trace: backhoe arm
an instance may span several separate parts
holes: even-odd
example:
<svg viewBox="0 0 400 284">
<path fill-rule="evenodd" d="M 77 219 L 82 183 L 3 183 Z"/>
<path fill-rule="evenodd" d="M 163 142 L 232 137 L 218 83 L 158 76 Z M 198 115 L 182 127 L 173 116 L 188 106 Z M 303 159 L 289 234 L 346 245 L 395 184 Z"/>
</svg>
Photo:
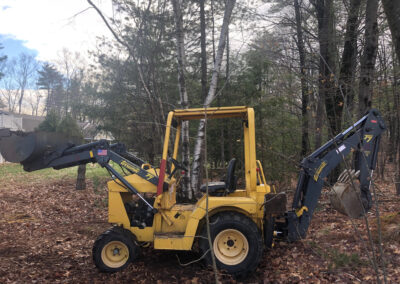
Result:
<svg viewBox="0 0 400 284">
<path fill-rule="evenodd" d="M 314 211 L 317 205 L 325 179 L 344 159 L 350 153 L 355 152 L 355 170 L 360 172 L 359 178 L 360 184 L 360 199 L 366 213 L 372 206 L 371 194 L 369 189 L 370 185 L 370 177 L 375 168 L 381 135 L 385 128 L 384 122 L 377 110 L 371 109 L 368 113 L 353 125 L 322 146 L 302 161 L 300 173 L 292 205 L 292 209 L 286 213 L 286 233 L 288 241 L 295 241 L 305 237 Z"/>
</svg>

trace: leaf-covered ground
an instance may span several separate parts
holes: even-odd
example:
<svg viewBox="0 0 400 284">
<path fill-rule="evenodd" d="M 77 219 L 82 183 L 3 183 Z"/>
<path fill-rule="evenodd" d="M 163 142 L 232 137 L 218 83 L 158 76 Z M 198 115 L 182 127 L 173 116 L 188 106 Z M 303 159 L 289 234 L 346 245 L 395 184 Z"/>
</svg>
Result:
<svg viewBox="0 0 400 284">
<path fill-rule="evenodd" d="M 95 238 L 108 228 L 106 204 L 105 177 L 95 171 L 89 169 L 88 188 L 83 191 L 75 191 L 73 172 L 56 172 L 55 176 L 49 172 L 23 173 L 17 168 L 7 166 L 0 166 L 0 283 L 174 283 L 210 283 L 214 280 L 212 271 L 201 263 L 196 263 L 183 267 L 179 263 L 187 263 L 199 257 L 196 253 L 183 253 L 167 251 L 155 251 L 150 248 L 144 248 L 140 259 L 125 270 L 114 274 L 106 274 L 98 272 L 92 262 L 91 250 Z M 371 253 L 363 220 L 354 220 L 360 234 L 356 233 L 350 219 L 342 216 L 330 207 L 324 192 L 306 239 L 292 244 L 276 243 L 272 250 L 266 251 L 259 267 L 244 283 L 372 283 L 376 281 L 375 274 L 366 255 Z M 384 216 L 382 220 L 384 244 L 384 258 L 378 257 L 379 265 L 385 260 L 388 283 L 400 283 L 400 197 L 396 197 L 393 183 L 379 182 L 378 194 L 381 201 L 380 212 Z M 377 239 L 374 209 L 368 216 L 373 237 Z M 229 276 L 221 273 L 221 281 L 227 283 L 236 283 Z"/>
</svg>

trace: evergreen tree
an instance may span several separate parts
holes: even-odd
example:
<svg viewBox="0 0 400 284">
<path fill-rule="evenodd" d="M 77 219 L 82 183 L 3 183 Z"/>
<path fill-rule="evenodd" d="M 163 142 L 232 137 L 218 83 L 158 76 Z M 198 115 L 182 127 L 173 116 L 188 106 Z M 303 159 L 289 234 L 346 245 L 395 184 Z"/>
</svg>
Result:
<svg viewBox="0 0 400 284">
<path fill-rule="evenodd" d="M 47 97 L 45 107 L 45 109 L 48 113 L 54 110 L 60 111 L 62 106 L 63 94 L 63 77 L 56 69 L 53 65 L 46 63 L 42 67 L 42 69 L 38 71 L 39 77 L 37 82 L 37 86 L 41 89 L 47 91 Z"/>
</svg>

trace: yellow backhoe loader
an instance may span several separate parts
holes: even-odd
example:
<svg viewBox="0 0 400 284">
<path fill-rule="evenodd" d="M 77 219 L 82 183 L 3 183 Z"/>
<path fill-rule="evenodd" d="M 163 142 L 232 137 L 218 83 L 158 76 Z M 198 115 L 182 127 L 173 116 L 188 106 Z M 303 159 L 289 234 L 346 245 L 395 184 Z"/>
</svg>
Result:
<svg viewBox="0 0 400 284">
<path fill-rule="evenodd" d="M 256 149 L 254 109 L 246 107 L 220 107 L 177 110 L 171 111 L 168 115 L 161 162 L 159 167 L 154 167 L 128 152 L 123 144 L 111 144 L 103 140 L 77 146 L 71 141 L 50 133 L 19 133 L 4 129 L 0 131 L 0 151 L 8 161 L 21 163 L 26 171 L 33 171 L 51 167 L 58 169 L 89 163 L 97 163 L 109 171 L 113 179 L 108 182 L 108 221 L 114 226 L 96 239 L 93 249 L 93 260 L 98 269 L 105 272 L 115 272 L 123 269 L 138 257 L 140 245 L 144 243 L 152 243 L 155 250 L 192 250 L 196 242 L 207 262 L 211 263 L 210 250 L 214 252 L 218 268 L 241 278 L 255 269 L 260 261 L 264 248 L 271 247 L 273 240 L 277 238 L 291 242 L 305 237 L 326 176 L 350 153 L 355 152 L 355 170 L 361 186 L 356 194 L 346 194 L 350 188 L 341 183 L 336 203 L 348 205 L 347 195 L 360 206 L 341 208 L 354 217 L 364 214 L 371 207 L 370 176 L 375 167 L 381 133 L 386 128 L 378 110 L 371 110 L 352 126 L 328 142 L 302 161 L 300 174 L 291 209 L 286 210 L 286 194 L 275 193 L 267 183 L 261 163 L 256 159 Z M 205 194 L 194 204 L 181 204 L 176 202 L 176 193 L 184 166 L 177 160 L 179 155 L 181 126 L 183 121 L 204 119 L 206 115 L 207 119 L 234 118 L 242 125 L 244 141 L 244 186 L 237 189 L 237 178 L 235 174 L 236 160 L 233 156 L 228 165 L 224 181 L 207 183 L 199 189 Z M 207 197 L 211 237 L 211 248 L 206 235 L 206 205 Z M 110 161 L 124 168 L 128 173 L 124 176 L 110 165 Z"/>
</svg>

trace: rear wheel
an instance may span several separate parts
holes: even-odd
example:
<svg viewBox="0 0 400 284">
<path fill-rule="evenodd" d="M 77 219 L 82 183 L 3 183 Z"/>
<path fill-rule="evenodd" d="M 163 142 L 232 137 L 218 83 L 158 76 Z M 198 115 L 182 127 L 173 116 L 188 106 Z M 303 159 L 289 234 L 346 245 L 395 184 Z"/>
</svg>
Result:
<svg viewBox="0 0 400 284">
<path fill-rule="evenodd" d="M 275 221 L 273 217 L 266 217 L 264 220 L 264 243 L 266 248 L 268 249 L 272 248 L 273 244 L 273 237 L 274 231 Z"/>
<path fill-rule="evenodd" d="M 229 273 L 237 277 L 244 277 L 249 273 L 255 270 L 261 258 L 263 250 L 263 244 L 261 235 L 255 223 L 249 218 L 241 214 L 234 212 L 224 212 L 210 218 L 210 230 L 213 250 L 218 268 L 225 270 Z M 207 253 L 205 258 L 208 264 L 212 263 L 211 255 L 209 251 L 209 245 L 207 237 L 207 229 L 205 225 L 202 231 L 203 238 L 200 239 L 199 244 L 203 254 Z"/>
<path fill-rule="evenodd" d="M 136 245 L 134 235 L 129 231 L 120 227 L 114 227 L 98 237 L 93 246 L 93 259 L 96 266 L 101 272 L 116 272 L 122 270 L 128 266 L 130 262 L 134 260 L 139 253 L 139 247 Z"/>
</svg>

